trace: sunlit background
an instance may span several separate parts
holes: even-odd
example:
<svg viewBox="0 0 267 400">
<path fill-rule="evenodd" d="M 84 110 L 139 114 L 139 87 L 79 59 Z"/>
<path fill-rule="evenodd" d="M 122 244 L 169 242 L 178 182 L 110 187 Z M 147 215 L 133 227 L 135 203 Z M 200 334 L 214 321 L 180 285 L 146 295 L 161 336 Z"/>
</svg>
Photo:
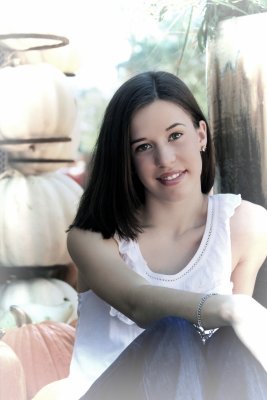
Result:
<svg viewBox="0 0 267 400">
<path fill-rule="evenodd" d="M 0 16 L 0 32 L 43 32 L 61 35 L 69 38 L 69 45 L 74 49 L 77 65 L 75 76 L 70 78 L 78 100 L 81 123 L 80 130 L 81 136 L 79 149 L 80 153 L 85 154 L 89 153 L 94 145 L 103 111 L 111 95 L 122 82 L 136 73 L 151 69 L 163 69 L 178 74 L 191 88 L 206 112 L 205 87 L 205 54 L 198 49 L 196 34 L 203 10 L 203 2 L 199 0 L 161 0 L 157 1 L 143 0 L 97 0 L 78 0 L 74 1 L 50 0 L 43 1 L 37 0 L 6 0 Z"/>
</svg>

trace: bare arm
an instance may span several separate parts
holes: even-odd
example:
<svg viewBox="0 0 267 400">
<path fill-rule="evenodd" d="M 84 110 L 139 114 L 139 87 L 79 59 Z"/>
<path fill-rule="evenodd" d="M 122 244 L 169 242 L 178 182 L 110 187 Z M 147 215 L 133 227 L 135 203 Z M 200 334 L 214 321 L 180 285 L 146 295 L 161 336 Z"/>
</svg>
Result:
<svg viewBox="0 0 267 400">
<path fill-rule="evenodd" d="M 183 318 L 194 323 L 196 322 L 196 310 L 200 300 L 204 294 L 194 293 L 159 287 L 152 286 L 145 279 L 129 269 L 120 256 L 117 245 L 113 239 L 104 240 L 100 234 L 76 229 L 72 229 L 68 236 L 68 249 L 85 283 L 89 287 L 101 298 L 144 328 L 150 324 L 166 316 L 175 316 Z M 228 325 L 232 326 L 240 339 L 254 355 L 267 371 L 267 349 L 265 345 L 265 333 L 267 329 L 267 310 L 251 297 L 256 277 L 259 269 L 266 256 L 267 250 L 267 210 L 244 201 L 231 222 L 232 242 L 235 252 L 235 262 L 232 277 L 234 284 L 234 295 L 219 295 L 208 298 L 203 307 L 202 312 L 203 325 L 206 329 Z"/>
<path fill-rule="evenodd" d="M 232 279 L 234 286 L 233 293 L 246 294 L 251 296 L 253 293 L 255 283 L 258 272 L 264 261 L 267 255 L 267 211 L 262 207 L 243 200 L 241 205 L 231 219 L 231 236 L 233 256 L 233 267 Z"/>
<path fill-rule="evenodd" d="M 201 294 L 150 285 L 145 279 L 130 269 L 120 257 L 117 244 L 114 239 L 106 240 L 98 233 L 76 229 L 72 229 L 68 235 L 68 250 L 86 284 L 102 299 L 134 321 L 140 326 L 144 327 L 166 316 L 177 316 L 196 323 L 196 310 L 200 300 L 205 293 Z M 266 255 L 267 250 L 267 212 L 263 208 L 247 202 L 243 202 L 231 223 L 231 228 L 236 257 L 236 266 L 233 272 L 234 290 L 235 294 L 245 294 L 251 296 L 254 286 L 256 275 Z M 208 299 L 202 309 L 202 318 L 205 328 L 211 328 L 234 324 L 234 318 L 237 314 L 234 310 L 236 301 L 240 304 L 241 298 L 236 296 L 219 295 Z M 266 226 L 263 230 L 259 227 Z"/>
<path fill-rule="evenodd" d="M 196 322 L 196 310 L 200 300 L 204 294 L 194 293 L 150 285 L 145 279 L 130 269 L 120 257 L 116 242 L 112 239 L 104 240 L 100 234 L 92 232 L 79 230 L 75 228 L 71 230 L 68 236 L 68 248 L 71 256 L 87 285 L 102 299 L 137 323 L 140 327 L 145 327 L 162 318 L 168 316 L 177 316 L 185 319 L 191 322 Z M 230 296 L 219 295 L 207 300 L 203 309 L 203 318 L 206 328 L 211 328 L 228 325 L 229 321 L 222 315 L 221 310 L 222 305 Z"/>
<path fill-rule="evenodd" d="M 244 200 L 232 219 L 231 226 L 233 254 L 237 261 L 232 274 L 232 280 L 234 284 L 234 292 L 233 301 L 225 307 L 225 312 L 228 313 L 228 317 L 236 334 L 243 343 L 267 371 L 267 351 L 266 342 L 267 320 L 267 311 L 264 307 L 251 297 L 258 272 L 267 255 L 267 212 L 264 208 L 248 202 Z"/>
</svg>

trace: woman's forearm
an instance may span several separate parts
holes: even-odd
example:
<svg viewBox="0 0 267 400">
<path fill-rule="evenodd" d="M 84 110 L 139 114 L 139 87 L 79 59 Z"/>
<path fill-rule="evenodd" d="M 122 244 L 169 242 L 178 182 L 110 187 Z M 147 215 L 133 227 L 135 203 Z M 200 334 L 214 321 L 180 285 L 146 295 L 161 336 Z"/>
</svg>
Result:
<svg viewBox="0 0 267 400">
<path fill-rule="evenodd" d="M 132 302 L 133 306 L 129 317 L 133 320 L 140 326 L 144 328 L 162 318 L 169 316 L 174 316 L 183 318 L 193 323 L 197 323 L 197 310 L 201 300 L 207 293 L 196 293 L 160 287 L 156 287 L 151 285 L 143 285 L 138 290 Z M 230 325 L 232 320 L 231 311 L 232 295 L 217 295 L 208 297 L 201 308 L 201 316 L 202 326 L 206 329 L 210 329 Z"/>
</svg>

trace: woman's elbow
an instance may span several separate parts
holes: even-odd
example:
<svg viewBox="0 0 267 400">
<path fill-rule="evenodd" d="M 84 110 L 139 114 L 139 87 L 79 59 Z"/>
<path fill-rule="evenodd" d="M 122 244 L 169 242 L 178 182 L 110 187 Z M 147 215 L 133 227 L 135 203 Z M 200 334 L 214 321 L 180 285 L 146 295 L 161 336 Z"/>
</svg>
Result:
<svg viewBox="0 0 267 400">
<path fill-rule="evenodd" d="M 140 288 L 137 293 L 134 294 L 134 300 L 129 302 L 129 318 L 136 323 L 136 325 L 143 329 L 145 329 L 149 327 L 155 320 L 153 317 L 153 313 L 150 307 L 148 306 L 147 301 L 143 300 L 143 288 Z"/>
</svg>

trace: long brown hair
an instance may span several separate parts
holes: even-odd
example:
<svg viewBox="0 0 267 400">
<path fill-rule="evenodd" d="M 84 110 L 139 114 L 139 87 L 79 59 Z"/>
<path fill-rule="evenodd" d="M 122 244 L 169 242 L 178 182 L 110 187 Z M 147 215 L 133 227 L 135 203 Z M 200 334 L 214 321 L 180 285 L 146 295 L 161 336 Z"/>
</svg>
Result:
<svg viewBox="0 0 267 400">
<path fill-rule="evenodd" d="M 161 71 L 156 72 L 148 71 L 133 77 L 127 81 L 115 92 L 106 109 L 92 159 L 90 179 L 82 197 L 75 219 L 70 228 L 74 226 L 79 228 L 101 232 L 104 238 L 111 238 L 115 233 L 126 239 L 135 239 L 138 233 L 142 231 L 137 217 L 137 213 L 140 207 L 145 202 L 144 188 L 133 170 L 131 158 L 130 137 L 130 126 L 133 115 L 136 111 L 158 99 L 170 101 L 184 109 L 191 117 L 195 127 L 199 127 L 199 121 L 204 120 L 207 125 L 207 149 L 202 155 L 201 190 L 207 195 L 213 186 L 215 173 L 214 150 L 208 123 L 192 93 L 182 80 L 170 73 Z"/>
</svg>

